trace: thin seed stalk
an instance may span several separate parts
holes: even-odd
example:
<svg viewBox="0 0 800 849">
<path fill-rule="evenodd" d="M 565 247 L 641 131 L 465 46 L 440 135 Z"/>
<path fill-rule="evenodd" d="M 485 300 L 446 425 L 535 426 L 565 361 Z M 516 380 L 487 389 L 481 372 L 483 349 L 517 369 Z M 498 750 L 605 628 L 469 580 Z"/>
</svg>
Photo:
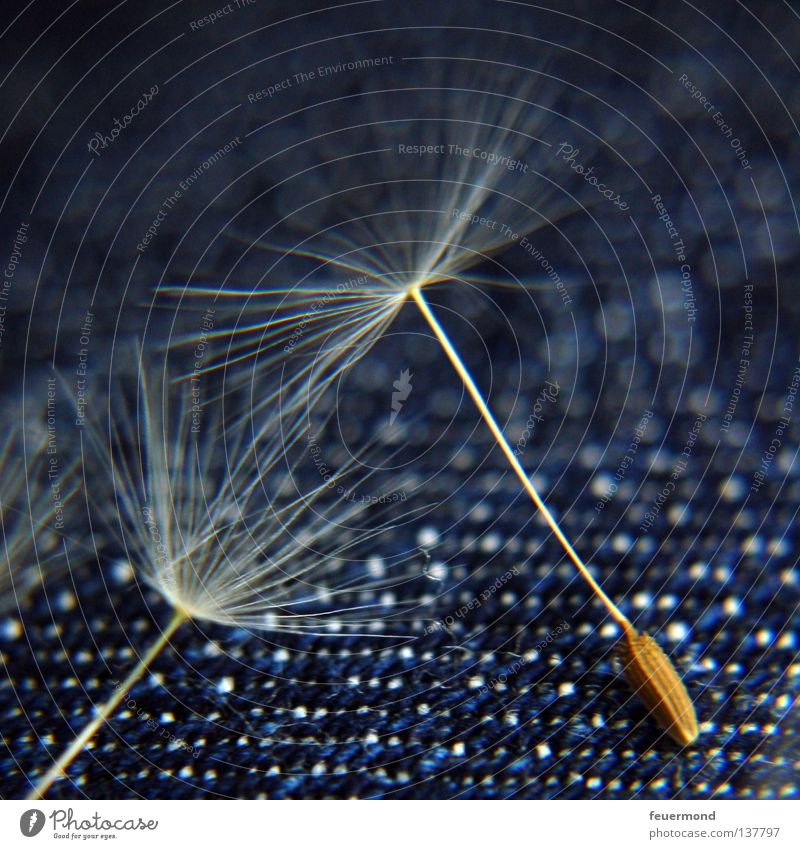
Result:
<svg viewBox="0 0 800 849">
<path fill-rule="evenodd" d="M 627 661 L 624 670 L 624 674 L 655 720 L 682 747 L 695 742 L 699 732 L 694 707 L 677 671 L 671 661 L 648 635 L 638 633 L 631 622 L 603 590 L 591 574 L 567 538 L 520 463 L 457 351 L 431 309 L 422 292 L 420 284 L 410 288 L 410 293 L 439 342 L 524 489 L 543 516 L 550 530 L 562 546 L 569 558 L 614 619 L 622 629 Z"/>
<path fill-rule="evenodd" d="M 113 714 L 123 699 L 134 685 L 139 681 L 154 660 L 167 644 L 176 631 L 188 618 L 185 612 L 181 611 L 176 613 L 160 636 L 142 657 L 110 698 L 98 708 L 95 716 L 74 739 L 70 745 L 39 780 L 26 798 L 30 800 L 43 799 L 55 781 L 64 776 L 67 768 L 83 750 L 103 725 Z"/>
<path fill-rule="evenodd" d="M 526 492 L 543 516 L 549 528 L 581 575 L 600 599 L 616 622 L 626 631 L 632 630 L 633 626 L 625 615 L 601 588 L 570 543 L 515 455 L 503 432 L 447 334 L 431 310 L 419 286 L 411 287 L 410 293 L 440 343 L 502 451 Z"/>
</svg>

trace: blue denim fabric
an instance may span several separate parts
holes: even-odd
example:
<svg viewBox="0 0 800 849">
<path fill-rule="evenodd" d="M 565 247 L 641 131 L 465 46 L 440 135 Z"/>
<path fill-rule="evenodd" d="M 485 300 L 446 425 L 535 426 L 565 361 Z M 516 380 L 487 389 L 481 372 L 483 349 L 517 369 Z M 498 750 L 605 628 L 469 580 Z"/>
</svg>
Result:
<svg viewBox="0 0 800 849">
<path fill-rule="evenodd" d="M 673 657 L 697 706 L 702 732 L 696 744 L 682 751 L 650 719 L 614 667 L 616 629 L 547 533 L 451 381 L 446 360 L 424 360 L 423 326 L 406 317 L 406 365 L 415 373 L 409 427 L 420 445 L 436 444 L 417 471 L 435 472 L 425 524 L 441 537 L 429 546 L 420 527 L 402 528 L 375 541 L 377 555 L 422 547 L 446 567 L 440 583 L 429 578 L 421 551 L 417 591 L 440 595 L 390 639 L 259 636 L 205 625 L 185 624 L 49 798 L 794 798 L 798 797 L 797 512 L 800 506 L 795 418 L 759 492 L 747 497 L 775 428 L 797 360 L 796 222 L 781 179 L 797 198 L 800 149 L 795 127 L 749 60 L 757 62 L 786 103 L 796 102 L 796 73 L 743 10 L 714 13 L 743 51 L 689 11 L 670 21 L 700 53 L 614 4 L 563 3 L 564 11 L 588 15 L 612 35 L 592 37 L 594 64 L 583 73 L 612 107 L 573 91 L 559 108 L 605 138 L 623 159 L 606 161 L 630 200 L 639 238 L 625 215 L 586 202 L 604 230 L 579 215 L 561 222 L 570 244 L 547 231 L 551 260 L 564 274 L 575 306 L 548 305 L 548 280 L 518 245 L 500 254 L 509 270 L 539 286 L 534 301 L 552 335 L 526 363 L 526 385 L 518 393 L 514 334 L 529 343 L 541 329 L 505 292 L 493 293 L 498 310 L 444 293 L 440 304 L 470 318 L 456 333 L 469 350 L 477 381 L 504 412 L 508 393 L 520 395 L 514 442 L 548 374 L 571 380 L 552 418 L 531 437 L 523 455 L 608 594 Z M 86 172 L 86 140 L 136 100 L 113 100 L 61 158 L 32 228 L 40 249 L 66 207 L 29 328 L 31 289 L 9 306 L 2 359 L 6 374 L 49 375 L 53 327 L 78 327 L 100 271 L 92 369 L 99 383 L 114 336 L 141 332 L 154 281 L 189 279 L 195 269 L 194 245 L 214 241 L 196 276 L 210 281 L 237 250 L 212 237 L 245 196 L 220 196 L 173 260 L 184 219 L 169 215 L 120 303 L 137 245 L 165 193 L 198 164 L 173 161 L 117 243 L 114 235 L 143 184 L 163 163 L 146 146 L 92 225 L 66 300 L 61 272 L 72 267 L 82 228 L 119 166 L 163 118 L 208 88 L 208 97 L 188 106 L 165 136 L 170 151 L 230 104 L 214 83 L 265 52 L 352 29 L 352 10 L 274 28 L 256 44 L 243 40 L 233 57 L 210 50 L 233 34 L 296 12 L 295 2 L 263 4 L 184 42 L 188 53 L 155 57 L 153 79 L 167 80 L 181 63 L 209 54 L 171 84 Z M 169 607 L 114 564 L 121 552 L 99 535 L 99 568 L 88 554 L 0 626 L 0 796 L 19 799 L 77 733 L 170 620 Z M 12 192 L 12 210 L 23 214 L 84 114 L 68 99 Z M 756 287 L 756 344 L 728 431 L 720 429 L 735 387 L 742 338 L 743 246 Z M 693 324 L 665 223 L 628 165 L 641 169 L 679 225 L 692 263 L 698 320 Z M 462 49 L 471 35 L 397 31 L 367 45 L 401 56 Z M 45 88 L 54 104 L 120 34 L 113 21 Z M 718 126 L 679 79 L 682 73 L 708 94 L 741 135 L 754 167 L 746 172 Z M 508 25 L 507 13 L 488 1 L 425 12 L 445 25 Z M 709 415 L 674 493 L 646 532 L 639 524 L 670 478 L 696 417 Z M 427 4 L 384 4 L 358 11 L 363 29 L 418 25 Z M 630 445 L 634 426 L 652 405 L 657 414 L 616 495 L 598 509 Z M 267 97 L 260 112 L 242 110 L 209 146 L 264 123 L 281 104 Z M 574 19 L 530 18 L 519 11 L 518 31 L 566 39 Z M 241 95 L 307 66 L 295 58 L 244 78 Z M 305 117 L 273 136 L 263 128 L 264 145 L 290 145 L 321 127 Z M 256 233 L 298 200 L 277 190 L 254 215 Z M 777 5 L 754 13 L 791 43 L 797 21 Z M 18 162 L 42 124 L 40 108 L 16 134 L 8 161 Z M 86 26 L 83 17 L 51 32 L 48 55 L 59 55 Z M 369 119 L 348 98 L 359 90 L 356 78 L 338 76 L 347 124 Z M 197 210 L 225 185 L 230 158 L 197 191 Z M 282 176 L 275 159 L 242 192 L 277 186 Z M 153 51 L 149 29 L 120 66 L 127 70 Z M 391 377 L 382 396 L 364 401 L 368 415 L 388 417 Z M 168 312 L 147 313 L 148 333 L 170 329 Z M 312 104 L 318 91 L 294 87 L 292 109 Z M 187 28 L 181 18 L 162 17 L 164 41 Z M 330 138 L 304 157 L 341 155 Z M 138 96 L 153 80 L 134 77 L 123 91 Z M 371 367 L 395 368 L 388 352 L 375 350 Z M 19 396 L 11 378 L 2 396 L 12 412 Z M 338 59 L 331 46 L 307 61 Z M 360 56 L 361 42 L 346 42 L 348 58 Z M 755 202 L 750 177 L 758 181 L 763 208 Z M 648 50 L 675 71 L 668 79 Z M 81 4 L 99 16 L 107 5 Z M 625 323 L 634 301 L 637 326 Z M 644 130 L 647 142 L 615 109 Z M 261 256 L 246 271 L 263 273 Z M 517 61 L 533 62 L 526 46 Z"/>
</svg>

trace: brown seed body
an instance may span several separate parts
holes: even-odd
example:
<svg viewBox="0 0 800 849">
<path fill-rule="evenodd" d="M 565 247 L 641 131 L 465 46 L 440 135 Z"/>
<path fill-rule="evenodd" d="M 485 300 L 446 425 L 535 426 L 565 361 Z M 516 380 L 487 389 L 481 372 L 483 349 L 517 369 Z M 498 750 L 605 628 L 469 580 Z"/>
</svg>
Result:
<svg viewBox="0 0 800 849">
<path fill-rule="evenodd" d="M 621 645 L 621 658 L 625 677 L 658 723 L 674 741 L 683 746 L 689 745 L 695 741 L 699 733 L 696 715 L 693 704 L 684 685 L 673 664 L 654 640 L 645 633 L 637 633 L 631 626 L 626 632 Z"/>
</svg>

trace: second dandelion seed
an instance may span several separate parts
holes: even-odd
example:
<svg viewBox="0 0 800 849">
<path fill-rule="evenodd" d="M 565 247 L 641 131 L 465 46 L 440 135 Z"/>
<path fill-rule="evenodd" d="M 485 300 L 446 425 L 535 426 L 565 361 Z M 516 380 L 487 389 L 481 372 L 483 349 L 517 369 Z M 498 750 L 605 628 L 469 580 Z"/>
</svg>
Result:
<svg viewBox="0 0 800 849">
<path fill-rule="evenodd" d="M 107 431 L 96 427 L 86 449 L 87 460 L 105 467 L 109 486 L 94 494 L 97 525 L 115 534 L 137 574 L 167 602 L 174 612 L 161 634 L 105 702 L 94 707 L 94 716 L 36 783 L 29 798 L 41 798 L 68 769 L 185 622 L 195 620 L 264 631 L 312 636 L 362 635 L 377 638 L 392 636 L 386 623 L 396 622 L 415 601 L 402 587 L 420 574 L 415 556 L 389 558 L 389 567 L 378 576 L 368 567 L 366 546 L 388 527 L 372 514 L 367 522 L 367 502 L 342 499 L 324 480 L 305 487 L 301 466 L 307 450 L 303 421 L 296 408 L 282 409 L 280 393 L 271 396 L 270 413 L 255 420 L 235 409 L 227 422 L 222 400 L 209 412 L 198 432 L 193 431 L 188 391 L 175 393 L 170 380 L 164 380 L 164 364 L 140 359 L 136 392 L 127 394 L 119 385 L 112 394 Z M 363 486 L 372 473 L 352 458 L 337 469 L 335 478 L 350 488 Z"/>
</svg>

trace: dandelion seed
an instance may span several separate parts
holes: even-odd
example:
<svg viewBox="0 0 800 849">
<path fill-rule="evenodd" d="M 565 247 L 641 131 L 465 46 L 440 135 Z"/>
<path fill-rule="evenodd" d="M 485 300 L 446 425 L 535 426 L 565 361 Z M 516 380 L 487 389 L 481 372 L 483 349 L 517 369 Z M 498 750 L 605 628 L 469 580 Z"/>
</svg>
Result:
<svg viewBox="0 0 800 849">
<path fill-rule="evenodd" d="M 671 662 L 658 645 L 650 636 L 630 628 L 626 630 L 621 646 L 623 672 L 634 691 L 643 702 L 655 720 L 673 740 L 683 746 L 688 746 L 697 739 L 699 732 L 695 710 L 684 685 Z"/>
<path fill-rule="evenodd" d="M 47 442 L 43 438 L 32 445 L 24 440 L 20 426 L 12 425 L 0 452 L 0 613 L 5 613 L 19 606 L 27 594 L 57 569 L 66 567 L 60 544 L 64 531 L 64 509 L 77 490 L 72 466 L 59 471 L 56 477 L 50 478 L 53 467 L 50 461 L 54 455 L 47 455 Z"/>
<path fill-rule="evenodd" d="M 358 549 L 387 527 L 386 523 L 360 530 L 356 520 L 365 512 L 364 504 L 343 499 L 324 482 L 302 491 L 296 473 L 306 445 L 297 425 L 296 409 L 283 410 L 277 397 L 267 423 L 259 430 L 241 416 L 229 423 L 210 413 L 198 432 L 193 434 L 188 391 L 170 400 L 167 382 L 151 366 L 140 374 L 138 397 L 133 409 L 120 390 L 112 394 L 111 426 L 105 439 L 95 428 L 91 444 L 106 467 L 112 487 L 96 499 L 100 520 L 117 535 L 137 573 L 172 606 L 173 618 L 107 701 L 96 708 L 94 716 L 32 790 L 28 798 L 42 798 L 103 725 L 184 623 L 193 620 L 317 637 L 343 632 L 353 635 L 391 637 L 386 631 L 372 632 L 376 617 L 391 623 L 415 602 L 380 594 L 415 579 L 419 570 L 414 557 L 391 559 L 380 576 L 369 575 L 368 561 L 357 558 Z M 356 476 L 355 483 L 363 485 L 372 473 L 358 475 L 355 459 L 338 470 L 337 479 L 348 480 L 348 472 Z M 219 683 L 220 692 L 231 692 L 236 682 L 227 675 Z"/>
<path fill-rule="evenodd" d="M 424 84 L 425 118 L 405 103 L 386 102 L 376 134 L 391 126 L 394 134 L 411 142 L 409 150 L 361 141 L 389 177 L 355 186 L 350 178 L 334 197 L 350 215 L 284 250 L 270 243 L 272 227 L 255 244 L 281 254 L 266 271 L 266 279 L 278 279 L 289 255 L 317 260 L 317 268 L 292 284 L 256 285 L 249 288 L 167 287 L 161 291 L 174 298 L 199 295 L 239 308 L 235 325 L 216 329 L 217 352 L 210 355 L 209 370 L 221 369 L 235 383 L 283 370 L 286 389 L 313 403 L 323 390 L 369 351 L 407 303 L 415 305 L 440 345 L 520 483 L 576 569 L 628 638 L 637 635 L 630 621 L 602 589 L 568 539 L 513 450 L 454 344 L 425 297 L 429 288 L 448 281 L 460 286 L 508 285 L 506 281 L 469 273 L 471 268 L 511 244 L 531 246 L 531 234 L 577 208 L 575 198 L 558 188 L 565 174 L 552 152 L 560 141 L 551 104 L 561 89 L 548 90 L 546 74 L 504 66 L 502 75 L 488 63 L 473 62 L 476 73 L 455 61 L 449 69 L 457 81 L 446 86 Z M 196 340 L 194 333 L 177 344 Z M 338 272 L 338 280 L 323 279 Z"/>
</svg>

